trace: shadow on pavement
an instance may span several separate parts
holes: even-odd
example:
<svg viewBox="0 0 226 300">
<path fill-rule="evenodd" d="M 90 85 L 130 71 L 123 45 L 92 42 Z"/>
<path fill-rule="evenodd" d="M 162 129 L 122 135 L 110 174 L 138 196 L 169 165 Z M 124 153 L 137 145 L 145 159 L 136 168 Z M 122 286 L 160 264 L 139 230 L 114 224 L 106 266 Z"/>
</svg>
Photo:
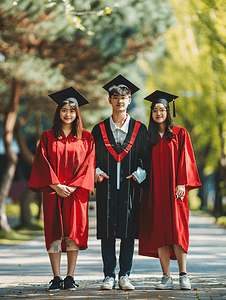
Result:
<svg viewBox="0 0 226 300">
<path fill-rule="evenodd" d="M 16 286 L 13 284 L 9 286 L 1 288 L 0 297 L 4 297 L 4 299 L 10 300 L 15 298 L 28 299 L 159 299 L 210 299 L 225 299 L 226 295 L 226 290 L 225 285 L 221 282 L 221 278 L 211 277 L 200 278 L 194 276 L 191 281 L 192 285 L 192 291 L 184 291 L 179 289 L 178 279 L 174 281 L 174 290 L 162 291 L 155 290 L 156 278 L 146 278 L 142 280 L 138 279 L 132 280 L 137 289 L 133 291 L 126 291 L 120 290 L 117 285 L 115 290 L 107 291 L 103 291 L 99 289 L 101 282 L 100 280 L 95 281 L 87 280 L 76 282 L 80 285 L 76 291 L 63 290 L 58 292 L 49 292 L 46 284 L 20 284 Z"/>
</svg>

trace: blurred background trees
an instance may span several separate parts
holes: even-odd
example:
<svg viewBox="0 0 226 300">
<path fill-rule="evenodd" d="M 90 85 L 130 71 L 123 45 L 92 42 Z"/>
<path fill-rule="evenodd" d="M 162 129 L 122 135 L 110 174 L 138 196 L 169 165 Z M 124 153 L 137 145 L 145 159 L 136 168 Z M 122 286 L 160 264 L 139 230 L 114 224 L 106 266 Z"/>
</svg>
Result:
<svg viewBox="0 0 226 300">
<path fill-rule="evenodd" d="M 130 113 L 146 120 L 146 115 L 142 110 L 146 73 L 137 65 L 137 60 L 146 54 L 151 52 L 154 45 L 158 48 L 159 54 L 165 50 L 165 45 L 161 37 L 173 23 L 173 13 L 169 1 L 145 0 L 141 1 L 121 0 L 116 3 L 112 1 L 69 1 L 65 0 L 59 1 L 35 1 L 27 0 L 19 1 L 3 0 L 0 4 L 0 22 L 1 30 L 0 53 L 0 71 L 1 79 L 0 96 L 0 112 L 3 129 L 4 154 L 7 159 L 4 171 L 1 176 L 0 197 L 0 228 L 10 230 L 5 214 L 5 204 L 14 176 L 18 159 L 17 154 L 13 152 L 11 146 L 15 137 L 20 148 L 19 152 L 23 159 L 23 163 L 29 169 L 32 163 L 35 148 L 35 144 L 43 130 L 50 129 L 54 112 L 56 107 L 46 96 L 50 93 L 72 85 L 88 98 L 90 104 L 82 112 L 85 128 L 91 128 L 95 123 L 109 115 L 110 109 L 106 100 L 107 94 L 101 91 L 101 86 L 113 77 L 121 73 L 144 89 L 135 100 Z"/>
<path fill-rule="evenodd" d="M 213 1 L 207 0 L 115 0 L 41 0 L 37 1 L 25 0 L 2 0 L 0 4 L 0 74 L 1 78 L 0 93 L 0 122 L 4 146 L 0 157 L 2 166 L 0 176 L 0 228 L 10 230 L 5 213 L 5 204 L 13 181 L 23 182 L 19 195 L 22 209 L 21 223 L 26 225 L 31 221 L 31 217 L 25 209 L 32 198 L 27 189 L 27 184 L 36 146 L 42 132 L 51 128 L 53 116 L 56 108 L 55 104 L 48 98 L 48 94 L 72 85 L 82 93 L 91 103 L 81 110 L 85 129 L 91 130 L 93 125 L 110 114 L 111 109 L 107 101 L 107 94 L 101 87 L 113 77 L 121 73 L 139 86 L 141 90 L 134 95 L 133 101 L 129 108 L 129 114 L 147 124 L 149 112 L 149 107 L 145 105 L 144 97 L 156 89 L 160 89 L 178 95 L 176 102 L 177 116 L 174 123 L 186 127 L 191 135 L 203 187 L 198 190 L 202 209 L 211 209 L 216 216 L 226 213 L 223 201 L 225 194 L 226 170 L 225 144 L 226 132 L 225 116 L 226 112 L 225 74 L 226 62 L 225 40 L 226 30 L 225 12 L 226 5 L 224 0 Z M 12 146 L 16 138 L 19 149 L 13 152 Z"/>
<path fill-rule="evenodd" d="M 172 0 L 171 3 L 173 7 L 176 20 L 175 27 L 168 30 L 164 37 L 167 43 L 167 48 L 163 56 L 155 55 L 141 62 L 149 75 L 147 87 L 150 92 L 156 88 L 165 90 L 181 96 L 176 102 L 177 116 L 175 119 L 175 123 L 188 129 L 190 133 L 195 151 L 201 179 L 203 186 L 199 191 L 201 201 L 201 208 L 206 209 L 211 209 L 216 216 L 226 213 L 225 204 L 223 210 L 222 199 L 225 195 L 226 171 L 225 147 L 226 131 L 226 83 L 225 79 L 226 69 L 226 42 L 225 44 L 226 24 L 225 17 L 226 5 L 224 1 L 193 0 L 181 1 Z M 214 190 L 214 194 L 210 192 Z"/>
</svg>

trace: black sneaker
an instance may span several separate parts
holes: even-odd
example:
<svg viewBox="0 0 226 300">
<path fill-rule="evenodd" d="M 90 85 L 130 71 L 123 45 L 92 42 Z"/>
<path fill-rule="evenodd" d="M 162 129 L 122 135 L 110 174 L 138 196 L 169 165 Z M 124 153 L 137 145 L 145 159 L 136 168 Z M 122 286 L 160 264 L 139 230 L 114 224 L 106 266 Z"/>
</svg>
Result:
<svg viewBox="0 0 226 300">
<path fill-rule="evenodd" d="M 55 276 L 53 280 L 50 281 L 51 284 L 49 288 L 49 291 L 58 291 L 63 288 L 63 281 L 61 277 L 57 276 Z"/>
<path fill-rule="evenodd" d="M 67 276 L 64 280 L 64 289 L 72 290 L 76 290 L 78 286 L 75 282 L 73 277 L 71 276 Z"/>
</svg>

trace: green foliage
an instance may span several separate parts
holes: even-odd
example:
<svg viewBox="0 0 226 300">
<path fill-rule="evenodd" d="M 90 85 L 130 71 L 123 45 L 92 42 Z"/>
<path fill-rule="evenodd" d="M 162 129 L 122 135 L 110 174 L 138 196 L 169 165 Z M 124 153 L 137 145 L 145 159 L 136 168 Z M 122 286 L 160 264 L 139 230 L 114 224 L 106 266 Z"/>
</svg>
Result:
<svg viewBox="0 0 226 300">
<path fill-rule="evenodd" d="M 218 168 L 220 159 L 225 150 L 226 102 L 226 84 L 225 80 L 226 66 L 226 45 L 224 41 L 225 33 L 225 20 L 224 15 L 226 10 L 226 6 L 223 0 L 212 2 L 197 0 L 183 1 L 183 5 L 178 5 L 180 1 L 172 0 L 171 3 L 174 8 L 176 20 L 176 27 L 169 29 L 165 36 L 168 47 L 163 58 L 157 59 L 156 64 L 151 60 L 147 60 L 146 70 L 151 69 L 149 72 L 148 84 L 149 88 L 147 92 L 151 92 L 155 89 L 161 89 L 181 96 L 176 101 L 177 118 L 176 116 L 174 123 L 183 126 L 188 129 L 191 137 L 197 160 L 199 166 L 205 165 L 204 174 L 209 174 Z"/>
<path fill-rule="evenodd" d="M 6 207 L 6 215 L 9 217 L 19 217 L 20 215 L 20 205 L 18 204 L 7 204 Z"/>
<path fill-rule="evenodd" d="M 20 215 L 20 204 L 18 203 L 11 203 L 6 205 L 6 215 L 9 217 L 19 217 Z M 30 204 L 31 215 L 34 217 L 36 217 L 38 214 L 39 208 L 37 204 L 33 202 L 31 203 Z"/>
<path fill-rule="evenodd" d="M 216 223 L 219 224 L 220 224 L 226 227 L 226 216 L 220 216 L 222 217 L 218 217 L 216 220 Z"/>
<path fill-rule="evenodd" d="M 135 1 L 131 0 L 110 1 L 108 9 L 105 0 L 77 1 L 47 1 L 43 0 L 37 1 L 26 0 L 20 1 L 3 0 L 0 4 L 1 16 L 1 39 L 0 52 L 4 58 L 4 62 L 0 64 L 0 72 L 3 82 L 4 90 L 0 91 L 6 101 L 9 97 L 11 80 L 15 77 L 21 82 L 20 96 L 27 100 L 27 108 L 34 102 L 41 99 L 40 106 L 36 108 L 36 113 L 39 109 L 48 116 L 48 119 L 52 119 L 55 106 L 48 103 L 47 96 L 50 92 L 72 85 L 79 89 L 90 100 L 91 104 L 83 109 L 85 127 L 92 125 L 109 114 L 109 109 L 105 109 L 107 96 L 101 89 L 103 83 L 119 73 L 126 73 L 130 66 L 129 76 L 137 78 L 136 62 L 142 56 L 151 52 L 154 45 L 161 53 L 165 45 L 160 42 L 160 38 L 173 23 L 173 14 L 172 9 L 168 1 L 150 0 Z M 81 30 L 80 25 L 74 26 L 78 20 L 85 29 Z"/>
<path fill-rule="evenodd" d="M 91 37 L 92 45 L 99 46 L 102 54 L 105 57 L 109 60 L 113 58 L 115 59 L 117 63 L 126 63 L 127 61 L 132 62 L 136 60 L 137 56 L 133 54 L 125 54 L 124 56 L 120 56 L 127 48 L 129 46 L 128 41 L 134 47 L 138 47 L 138 52 L 141 44 L 143 44 L 142 50 L 149 51 L 156 39 L 164 34 L 169 27 L 173 25 L 173 19 L 172 10 L 170 4 L 166 1 L 149 0 L 137 1 L 128 0 L 124 1 L 121 0 L 115 5 L 110 16 L 104 18 L 96 19 L 92 16 L 84 20 L 84 24 L 93 22 L 96 34 Z M 101 7 L 105 1 L 98 1 L 99 4 L 97 8 Z"/>
<path fill-rule="evenodd" d="M 197 195 L 197 190 L 191 190 L 189 193 L 189 207 L 191 211 L 196 211 L 200 209 L 201 204 L 201 200 Z"/>
<path fill-rule="evenodd" d="M 3 105 L 14 95 L 20 97 L 20 106 L 18 112 L 18 119 L 22 119 L 21 123 L 17 123 L 16 129 L 19 130 L 26 122 L 30 128 L 21 130 L 25 134 L 39 133 L 40 126 L 43 130 L 51 129 L 45 123 L 52 121 L 56 106 L 47 96 L 52 92 L 71 86 L 76 88 L 90 100 L 90 104 L 82 110 L 84 128 L 90 127 L 102 119 L 109 115 L 110 107 L 106 105 L 107 101 L 107 93 L 102 91 L 102 85 L 114 76 L 125 71 L 129 76 L 137 81 L 136 66 L 137 60 L 144 55 L 152 51 L 153 45 L 157 48 L 159 44 L 162 52 L 162 43 L 157 42 L 173 23 L 173 14 L 172 9 L 168 1 L 150 0 L 119 0 L 115 4 L 113 0 L 108 8 L 105 0 L 96 1 L 68 0 L 47 1 L 43 0 L 36 1 L 32 0 L 1 0 L 0 5 L 1 16 L 0 47 L 0 75 L 2 80 L 0 89 L 1 103 L 0 113 L 4 115 L 7 106 Z M 37 117 L 41 116 L 41 127 Z M 21 151 L 24 156 L 25 151 Z M 137 100 L 141 103 L 142 99 Z"/>
<path fill-rule="evenodd" d="M 36 217 L 38 215 L 39 209 L 38 205 L 34 202 L 33 202 L 31 203 L 30 204 L 31 215 L 34 217 Z"/>
</svg>

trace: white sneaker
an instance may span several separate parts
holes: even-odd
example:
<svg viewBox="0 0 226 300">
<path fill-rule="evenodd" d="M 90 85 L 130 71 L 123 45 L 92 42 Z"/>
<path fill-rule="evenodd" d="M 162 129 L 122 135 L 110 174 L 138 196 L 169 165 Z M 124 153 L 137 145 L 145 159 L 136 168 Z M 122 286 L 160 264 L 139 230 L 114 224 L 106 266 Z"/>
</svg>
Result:
<svg viewBox="0 0 226 300">
<path fill-rule="evenodd" d="M 115 279 L 112 277 L 107 276 L 103 281 L 103 282 L 100 288 L 103 290 L 111 290 L 115 288 Z"/>
<path fill-rule="evenodd" d="M 183 290 L 191 290 L 191 286 L 190 281 L 187 274 L 183 275 L 179 277 L 180 288 Z"/>
<path fill-rule="evenodd" d="M 158 283 L 155 287 L 156 290 L 160 290 L 173 289 L 173 283 L 171 277 L 168 275 L 163 275 L 161 282 L 162 283 Z"/>
<path fill-rule="evenodd" d="M 120 288 L 124 290 L 133 290 L 135 289 L 134 285 L 130 282 L 128 275 L 126 274 L 125 276 L 121 276 L 118 283 Z"/>
</svg>

